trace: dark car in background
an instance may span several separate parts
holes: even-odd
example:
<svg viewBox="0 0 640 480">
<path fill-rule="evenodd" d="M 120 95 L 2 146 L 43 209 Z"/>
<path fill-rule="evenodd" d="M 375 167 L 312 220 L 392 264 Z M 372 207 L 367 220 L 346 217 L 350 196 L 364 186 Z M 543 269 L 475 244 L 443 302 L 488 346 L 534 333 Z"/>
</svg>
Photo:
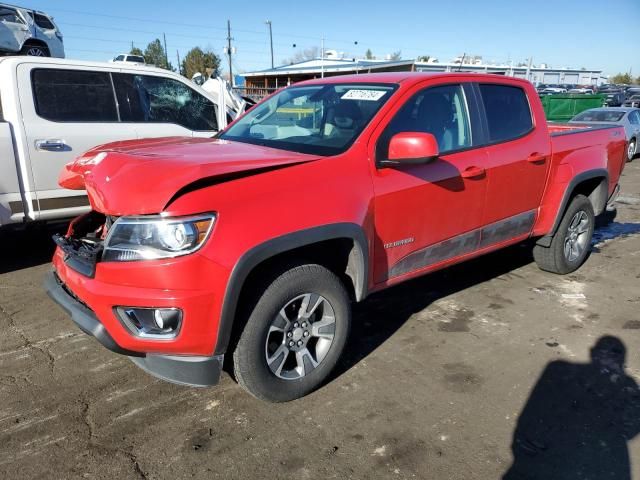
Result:
<svg viewBox="0 0 640 480">
<path fill-rule="evenodd" d="M 640 94 L 636 94 L 627 98 L 625 102 L 624 101 L 624 106 L 627 107 L 640 108 Z"/>
<path fill-rule="evenodd" d="M 625 93 L 621 90 L 609 90 L 601 93 L 605 94 L 605 102 L 606 106 L 613 107 L 619 107 L 623 105 L 626 99 Z"/>
</svg>

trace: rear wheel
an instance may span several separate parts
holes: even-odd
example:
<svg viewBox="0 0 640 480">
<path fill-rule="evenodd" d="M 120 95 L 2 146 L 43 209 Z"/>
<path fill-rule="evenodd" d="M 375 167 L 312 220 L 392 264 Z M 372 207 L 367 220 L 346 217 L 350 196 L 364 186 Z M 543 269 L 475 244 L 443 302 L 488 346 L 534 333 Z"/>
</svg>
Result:
<svg viewBox="0 0 640 480">
<path fill-rule="evenodd" d="M 309 264 L 290 269 L 278 276 L 266 289 L 255 304 L 233 354 L 234 374 L 239 384 L 257 398 L 273 402 L 289 401 L 306 395 L 321 385 L 336 364 L 344 348 L 349 331 L 351 315 L 349 297 L 340 279 L 329 270 L 319 265 Z"/>
<path fill-rule="evenodd" d="M 49 57 L 50 55 L 48 48 L 44 46 L 38 45 L 25 45 L 22 49 L 20 53 L 23 55 L 41 57 Z"/>
<path fill-rule="evenodd" d="M 565 274 L 573 272 L 583 264 L 589 252 L 595 223 L 595 218 L 593 208 L 588 198 L 583 195 L 576 195 L 572 200 L 561 221 L 549 247 L 536 245 L 533 252 L 535 261 L 542 270 L 560 274 Z"/>
<path fill-rule="evenodd" d="M 631 162 L 633 159 L 636 153 L 636 141 L 637 140 L 633 139 L 629 142 L 627 150 L 627 162 Z"/>
</svg>

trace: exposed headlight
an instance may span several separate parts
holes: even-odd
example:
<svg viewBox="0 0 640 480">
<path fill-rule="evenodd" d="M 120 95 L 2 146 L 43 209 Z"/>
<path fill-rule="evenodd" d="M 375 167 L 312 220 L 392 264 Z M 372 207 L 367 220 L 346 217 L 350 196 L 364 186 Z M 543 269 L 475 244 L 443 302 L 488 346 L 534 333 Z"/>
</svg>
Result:
<svg viewBox="0 0 640 480">
<path fill-rule="evenodd" d="M 111 227 L 105 240 L 102 258 L 106 261 L 127 261 L 176 257 L 194 252 L 202 246 L 210 234 L 216 218 L 215 214 L 204 214 L 196 216 L 183 217 L 144 216 L 138 217 L 120 217 Z"/>
</svg>

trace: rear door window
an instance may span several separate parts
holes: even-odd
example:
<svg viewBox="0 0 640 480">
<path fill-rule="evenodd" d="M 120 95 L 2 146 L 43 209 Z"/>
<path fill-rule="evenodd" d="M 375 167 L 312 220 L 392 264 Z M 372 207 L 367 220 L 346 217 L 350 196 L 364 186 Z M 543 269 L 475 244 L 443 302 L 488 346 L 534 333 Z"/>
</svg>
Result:
<svg viewBox="0 0 640 480">
<path fill-rule="evenodd" d="M 37 26 L 44 29 L 55 29 L 55 27 L 51 21 L 47 16 L 41 14 L 35 13 L 34 18 L 34 20 Z"/>
<path fill-rule="evenodd" d="M 216 112 L 216 106 L 208 99 L 178 80 L 148 75 L 124 74 L 113 74 L 114 84 L 120 110 L 121 121 L 134 122 L 157 123 L 174 123 L 193 131 L 213 131 L 218 130 Z"/>
<path fill-rule="evenodd" d="M 525 91 L 521 88 L 507 85 L 491 84 L 480 84 L 479 88 L 485 111 L 488 128 L 489 143 L 497 143 L 511 140 L 521 137 L 533 129 L 533 122 L 529 103 Z"/>
<path fill-rule="evenodd" d="M 39 116 L 48 120 L 62 122 L 118 122 L 118 115 L 110 77 L 108 72 L 71 70 L 63 69 L 34 69 L 32 73 L 32 87 L 36 111 Z"/>
</svg>

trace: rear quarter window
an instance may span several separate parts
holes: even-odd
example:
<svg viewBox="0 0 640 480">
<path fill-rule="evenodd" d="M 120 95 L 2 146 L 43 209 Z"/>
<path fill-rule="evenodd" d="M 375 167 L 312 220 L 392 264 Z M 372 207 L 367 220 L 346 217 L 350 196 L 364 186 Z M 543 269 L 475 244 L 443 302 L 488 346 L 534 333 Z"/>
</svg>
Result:
<svg viewBox="0 0 640 480">
<path fill-rule="evenodd" d="M 118 122 L 118 115 L 109 73 L 105 72 L 58 69 L 33 69 L 32 74 L 32 87 L 36 112 L 42 118 L 53 121 L 66 122 Z"/>
<path fill-rule="evenodd" d="M 508 141 L 521 137 L 533 129 L 532 114 L 526 94 L 522 88 L 508 85 L 488 84 L 480 84 L 479 87 L 486 114 L 489 142 L 494 143 Z"/>
</svg>

